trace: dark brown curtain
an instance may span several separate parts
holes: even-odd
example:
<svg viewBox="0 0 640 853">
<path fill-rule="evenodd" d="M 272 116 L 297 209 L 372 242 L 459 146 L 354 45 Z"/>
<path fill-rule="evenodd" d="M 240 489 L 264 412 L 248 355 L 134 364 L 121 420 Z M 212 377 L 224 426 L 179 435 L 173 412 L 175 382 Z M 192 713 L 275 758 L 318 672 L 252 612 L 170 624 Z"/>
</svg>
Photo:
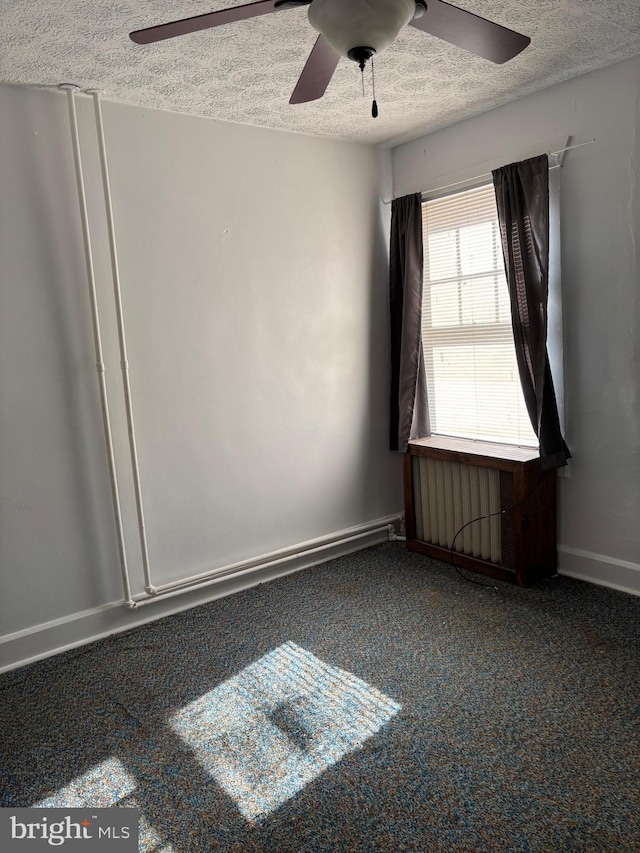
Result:
<svg viewBox="0 0 640 853">
<path fill-rule="evenodd" d="M 421 335 L 423 271 L 422 215 L 420 194 L 414 194 L 392 201 L 390 252 L 391 375 L 390 438 L 390 449 L 406 452 L 409 439 L 426 436 L 429 432 L 426 383 Z"/>
<path fill-rule="evenodd" d="M 539 442 L 541 462 L 544 468 L 557 468 L 566 464 L 571 455 L 561 433 L 553 383 L 546 346 L 549 256 L 549 179 L 547 154 L 509 165 L 493 171 L 493 177 L 506 273 L 510 295 L 512 323 L 519 374 L 528 413 Z"/>
</svg>

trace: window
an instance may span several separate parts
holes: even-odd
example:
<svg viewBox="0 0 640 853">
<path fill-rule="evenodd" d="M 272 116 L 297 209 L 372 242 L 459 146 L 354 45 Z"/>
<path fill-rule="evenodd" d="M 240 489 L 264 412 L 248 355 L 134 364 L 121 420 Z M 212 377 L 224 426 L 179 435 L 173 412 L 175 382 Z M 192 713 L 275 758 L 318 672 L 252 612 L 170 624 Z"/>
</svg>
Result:
<svg viewBox="0 0 640 853">
<path fill-rule="evenodd" d="M 513 340 L 508 288 L 506 282 L 493 184 L 489 184 L 423 202 L 424 282 L 422 332 L 432 433 L 537 447 L 537 440 L 530 423 L 521 390 Z"/>
</svg>

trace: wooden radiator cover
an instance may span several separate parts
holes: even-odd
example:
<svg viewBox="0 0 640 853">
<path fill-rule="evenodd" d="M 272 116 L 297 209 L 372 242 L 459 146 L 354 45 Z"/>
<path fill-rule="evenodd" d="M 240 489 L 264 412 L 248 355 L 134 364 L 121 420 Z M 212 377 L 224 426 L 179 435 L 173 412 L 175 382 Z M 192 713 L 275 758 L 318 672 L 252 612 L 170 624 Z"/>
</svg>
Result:
<svg viewBox="0 0 640 853">
<path fill-rule="evenodd" d="M 496 469 L 500 479 L 491 476 L 492 483 L 499 482 L 499 515 L 483 525 L 491 524 L 495 535 L 498 524 L 499 555 L 488 551 L 481 557 L 455 550 L 454 561 L 457 566 L 524 586 L 554 574 L 557 569 L 556 530 L 556 483 L 554 470 L 542 471 L 538 453 L 533 449 L 442 437 L 431 437 L 412 441 L 404 458 L 404 493 L 407 548 L 444 561 L 451 562 L 451 532 L 444 544 L 426 540 L 425 530 L 430 524 L 421 522 L 421 513 L 433 511 L 433 500 L 444 503 L 445 495 L 433 488 L 429 489 L 431 497 L 425 498 L 425 489 L 420 490 L 420 478 L 425 476 L 426 465 L 419 460 L 429 459 L 482 469 Z M 476 533 L 480 522 L 468 526 Z M 460 536 L 456 541 L 456 549 L 463 547 Z M 441 504 L 438 508 L 441 519 L 445 510 Z M 449 519 L 448 532 L 456 527 Z M 477 478 L 478 471 L 470 472 Z M 446 503 L 451 504 L 450 494 Z"/>
</svg>

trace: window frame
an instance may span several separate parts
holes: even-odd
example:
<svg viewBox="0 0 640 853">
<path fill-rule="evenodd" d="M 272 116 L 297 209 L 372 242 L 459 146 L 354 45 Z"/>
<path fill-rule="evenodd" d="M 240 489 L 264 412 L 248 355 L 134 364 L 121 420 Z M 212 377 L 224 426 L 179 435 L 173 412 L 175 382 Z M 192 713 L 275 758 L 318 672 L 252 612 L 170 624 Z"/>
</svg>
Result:
<svg viewBox="0 0 640 853">
<path fill-rule="evenodd" d="M 563 351 L 562 340 L 562 305 L 560 279 L 560 166 L 550 166 L 549 181 L 550 256 L 549 261 L 548 348 L 561 424 L 564 433 Z M 462 271 L 460 252 L 460 230 L 456 232 L 456 274 L 437 283 L 458 282 L 458 311 L 462 311 L 462 281 L 494 276 L 496 291 L 496 323 L 461 323 L 455 328 L 460 341 L 464 343 L 465 338 L 477 345 L 491 340 L 489 328 L 494 330 L 493 340 L 513 345 L 513 334 L 508 289 L 507 294 L 508 320 L 500 322 L 497 289 L 499 278 L 505 279 L 504 263 L 499 228 L 494 226 L 492 230 L 493 269 L 465 276 Z M 451 326 L 443 327 L 441 332 L 432 323 L 432 293 L 427 274 L 429 254 L 426 226 L 423 231 L 424 241 L 424 288 L 422 304 L 422 346 L 427 384 L 430 421 L 437 424 L 436 403 L 434 391 L 435 373 L 434 353 L 439 339 L 451 338 Z M 450 435 L 461 440 L 484 441 L 513 446 L 532 447 L 538 446 L 533 429 L 530 440 L 524 439 L 502 438 L 494 436 L 488 438 L 480 433 L 473 435 L 453 432 L 433 431 L 434 435 Z M 493 186 L 491 179 L 484 176 L 482 180 L 467 183 L 455 190 L 422 194 L 423 211 L 426 203 L 454 197 L 462 193 Z M 429 340 L 425 339 L 425 322 L 428 318 L 429 324 Z M 497 209 L 496 217 L 490 221 L 497 223 Z M 489 221 L 479 217 L 478 222 Z"/>
</svg>

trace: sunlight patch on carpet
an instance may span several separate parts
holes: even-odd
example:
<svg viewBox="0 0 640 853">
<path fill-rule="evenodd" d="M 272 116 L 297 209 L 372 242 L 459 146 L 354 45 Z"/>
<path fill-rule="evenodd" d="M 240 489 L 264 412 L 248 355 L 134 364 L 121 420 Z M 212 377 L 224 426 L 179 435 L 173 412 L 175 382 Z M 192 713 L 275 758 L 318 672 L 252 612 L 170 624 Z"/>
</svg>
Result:
<svg viewBox="0 0 640 853">
<path fill-rule="evenodd" d="M 78 776 L 68 784 L 46 798 L 31 805 L 35 808 L 68 808 L 89 806 L 95 808 L 109 808 L 132 793 L 136 787 L 136 780 L 125 768 L 121 761 L 114 757 L 110 757 L 96 765 L 86 772 Z"/>
<path fill-rule="evenodd" d="M 170 725 L 190 747 L 201 765 L 236 803 L 243 816 L 251 822 L 261 819 L 292 797 L 311 781 L 350 752 L 358 748 L 399 712 L 400 705 L 356 676 L 327 664 L 293 643 L 286 642 L 211 691 L 186 706 L 170 718 Z"/>
<path fill-rule="evenodd" d="M 144 802 L 138 802 L 136 780 L 126 769 L 122 762 L 114 757 L 110 757 L 78 776 L 68 784 L 46 798 L 32 804 L 32 808 L 109 808 L 118 805 L 125 807 L 135 807 L 140 809 L 139 832 L 139 853 L 176 853 L 171 844 L 166 844 L 156 830 L 144 817 Z"/>
</svg>

